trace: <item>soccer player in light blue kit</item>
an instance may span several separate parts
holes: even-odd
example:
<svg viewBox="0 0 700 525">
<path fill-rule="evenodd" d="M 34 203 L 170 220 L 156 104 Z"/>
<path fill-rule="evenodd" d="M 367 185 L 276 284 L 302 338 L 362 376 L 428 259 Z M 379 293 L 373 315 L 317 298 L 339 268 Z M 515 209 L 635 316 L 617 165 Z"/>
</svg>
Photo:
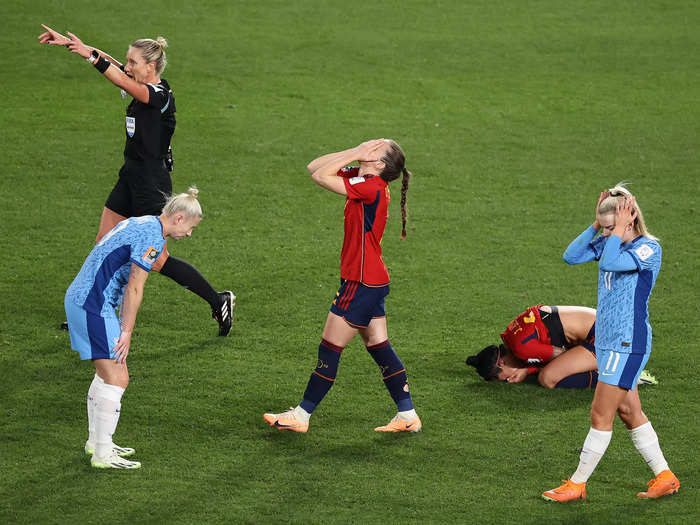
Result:
<svg viewBox="0 0 700 525">
<path fill-rule="evenodd" d="M 173 196 L 168 199 L 160 216 L 133 217 L 120 222 L 95 245 L 66 293 L 65 304 L 72 349 L 78 352 L 83 360 L 91 359 L 95 365 L 96 373 L 88 392 L 87 403 L 89 435 L 85 447 L 85 452 L 92 455 L 91 464 L 97 468 L 137 469 L 141 466 L 140 462 L 123 459 L 134 454 L 134 449 L 116 446 L 111 439 L 119 419 L 122 396 L 130 380 L 126 363 L 137 313 L 141 303 L 145 282 L 154 263 L 164 248 L 167 236 L 177 240 L 190 236 L 202 217 L 202 210 L 197 198 L 198 190 L 190 187 L 188 192 Z"/>
<path fill-rule="evenodd" d="M 564 253 L 564 260 L 571 265 L 599 260 L 598 300 L 595 341 L 599 378 L 591 408 L 591 427 L 583 445 L 578 469 L 562 486 L 542 493 L 544 500 L 563 502 L 586 499 L 586 483 L 605 452 L 611 439 L 614 418 L 616 412 L 625 424 L 635 446 L 653 471 L 655 478 L 648 483 L 648 490 L 637 494 L 637 498 L 655 498 L 678 492 L 680 483 L 669 467 L 660 448 L 657 435 L 642 410 L 637 388 L 637 381 L 650 356 L 652 336 L 648 312 L 648 301 L 660 269 L 662 251 L 657 239 L 648 232 L 640 209 L 635 198 L 621 183 L 609 191 L 601 193 L 596 210 L 596 221 L 573 241 Z"/>
</svg>

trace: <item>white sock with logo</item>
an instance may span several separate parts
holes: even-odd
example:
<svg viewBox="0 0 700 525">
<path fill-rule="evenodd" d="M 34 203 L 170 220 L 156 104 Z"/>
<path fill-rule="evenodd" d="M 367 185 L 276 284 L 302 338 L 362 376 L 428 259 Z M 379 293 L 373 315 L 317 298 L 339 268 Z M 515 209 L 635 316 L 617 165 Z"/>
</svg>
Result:
<svg viewBox="0 0 700 525">
<path fill-rule="evenodd" d="M 107 458 L 112 453 L 112 436 L 115 430 L 120 416 L 121 398 L 125 390 L 118 386 L 104 383 L 98 386 L 96 394 L 95 419 L 95 456 L 102 459 Z"/>
<path fill-rule="evenodd" d="M 635 446 L 654 473 L 655 478 L 661 472 L 669 469 L 668 465 L 660 448 L 658 437 L 650 422 L 648 422 L 633 429 L 628 430 L 631 438 Z"/>
<path fill-rule="evenodd" d="M 612 435 L 612 431 L 601 431 L 591 427 L 587 436 L 584 442 L 580 457 L 580 461 L 577 469 L 571 477 L 571 481 L 575 483 L 582 483 L 587 481 L 592 474 L 598 463 L 604 454 L 610 442 Z"/>
<path fill-rule="evenodd" d="M 89 434 L 88 441 L 94 445 L 96 439 L 95 426 L 95 408 L 96 402 L 95 400 L 98 386 L 104 384 L 104 382 L 100 376 L 96 372 L 89 388 L 87 396 L 87 404 L 88 426 Z"/>
</svg>

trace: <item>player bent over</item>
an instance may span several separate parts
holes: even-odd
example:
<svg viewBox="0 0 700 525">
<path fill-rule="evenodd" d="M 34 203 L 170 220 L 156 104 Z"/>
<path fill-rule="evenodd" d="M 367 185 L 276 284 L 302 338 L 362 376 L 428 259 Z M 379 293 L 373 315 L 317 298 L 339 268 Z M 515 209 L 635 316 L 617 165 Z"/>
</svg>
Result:
<svg viewBox="0 0 700 525">
<path fill-rule="evenodd" d="M 648 489 L 637 494 L 637 498 L 655 498 L 678 492 L 680 483 L 669 467 L 660 448 L 657 435 L 642 409 L 637 387 L 637 380 L 650 356 L 652 336 L 648 313 L 648 301 L 661 266 L 662 250 L 658 240 L 648 232 L 641 211 L 633 195 L 623 186 L 619 184 L 611 190 L 601 193 L 596 208 L 596 218 L 592 225 L 574 240 L 565 251 L 564 260 L 571 265 L 597 260 L 599 268 L 596 346 L 599 378 L 590 412 L 591 426 L 583 445 L 577 470 L 563 485 L 541 494 L 546 500 L 563 502 L 586 499 L 586 483 L 605 452 L 611 439 L 614 419 L 616 412 L 625 424 L 635 446 L 656 476 L 648 484 Z"/>
<path fill-rule="evenodd" d="M 475 367 L 478 373 L 487 381 L 521 382 L 529 375 L 536 375 L 540 384 L 547 388 L 582 389 L 595 388 L 598 378 L 595 350 L 595 325 L 596 313 L 595 309 L 579 306 L 556 306 L 537 305 L 528 308 L 511 322 L 501 336 L 502 344 L 489 346 L 467 359 L 466 364 Z M 657 384 L 656 379 L 644 370 L 638 384 Z"/>
<path fill-rule="evenodd" d="M 93 467 L 102 468 L 134 469 L 141 467 L 140 462 L 123 459 L 134 454 L 134 449 L 116 446 L 112 440 L 120 415 L 121 399 L 130 379 L 126 361 L 128 356 L 137 313 L 142 300 L 144 285 L 154 263 L 164 248 L 167 236 L 177 240 L 190 236 L 202 217 L 202 211 L 197 198 L 198 190 L 190 187 L 189 192 L 169 197 L 160 216 L 132 217 L 121 222 L 102 237 L 87 257 L 80 271 L 68 289 L 65 298 L 65 308 L 70 327 L 69 331 L 72 349 L 78 352 L 83 360 L 91 359 L 95 365 L 96 373 L 88 391 L 87 402 L 89 436 L 85 446 L 85 452 L 92 455 L 91 463 Z M 118 318 L 116 311 L 121 305 L 121 313 Z"/>
<path fill-rule="evenodd" d="M 381 432 L 418 432 L 423 425 L 414 409 L 408 385 L 405 367 L 390 344 L 388 337 L 385 306 L 385 298 L 389 292 L 389 275 L 382 259 L 381 242 L 387 219 L 390 196 L 388 184 L 402 175 L 401 203 L 402 219 L 402 238 L 405 237 L 406 214 L 405 203 L 410 173 L 405 167 L 405 156 L 399 145 L 392 140 L 377 139 L 369 141 L 347 150 L 322 156 L 312 161 L 307 167 L 315 183 L 335 193 L 346 196 L 344 215 L 344 240 L 341 255 L 341 284 L 328 314 L 318 353 L 317 365 L 310 378 L 302 400 L 297 407 L 283 413 L 266 413 L 263 417 L 270 425 L 282 430 L 307 432 L 310 416 L 332 386 L 336 377 L 341 354 L 346 345 L 359 333 L 368 351 L 379 367 L 386 387 L 397 407 L 398 413 L 387 425 L 374 428 Z M 360 167 L 345 167 L 356 161 Z"/>
</svg>

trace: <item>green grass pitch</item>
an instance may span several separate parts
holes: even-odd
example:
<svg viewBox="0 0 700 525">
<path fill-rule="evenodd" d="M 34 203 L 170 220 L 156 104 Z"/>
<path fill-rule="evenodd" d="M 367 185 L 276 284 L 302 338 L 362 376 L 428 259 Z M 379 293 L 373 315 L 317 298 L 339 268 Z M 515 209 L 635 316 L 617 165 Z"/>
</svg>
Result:
<svg viewBox="0 0 700 525">
<path fill-rule="evenodd" d="M 42 0 L 1 3 L 0 43 L 3 102 L 0 106 L 2 275 L 0 282 L 0 523 L 655 523 L 696 523 L 700 514 L 698 441 L 699 246 L 700 6 L 681 0 L 624 2 L 570 0 L 300 1 L 101 2 Z M 197 183 L 206 217 L 190 240 L 171 244 L 171 252 L 195 264 L 218 289 L 232 288 L 238 296 L 237 322 L 230 338 L 218 338 L 206 304 L 160 275 L 149 278 L 129 360 L 131 376 L 115 441 L 135 448 L 144 468 L 135 472 L 95 472 L 81 451 L 86 434 L 85 397 L 92 373 L 90 363 L 79 362 L 62 330 L 64 292 L 92 245 L 103 203 L 117 176 L 123 144 L 124 102 L 115 89 L 81 58 L 36 42 L 42 21 L 123 58 L 128 43 L 143 36 L 169 38 L 167 77 L 176 94 L 178 126 L 173 140 L 176 190 Z M 654 502 L 635 499 L 652 475 L 618 421 L 607 453 L 588 485 L 588 501 L 572 505 L 545 504 L 538 495 L 573 473 L 587 429 L 591 392 L 547 391 L 535 385 L 486 384 L 464 365 L 465 356 L 495 341 L 506 323 L 527 305 L 538 303 L 596 305 L 596 267 L 568 267 L 560 258 L 565 246 L 590 223 L 597 193 L 621 180 L 630 181 L 651 231 L 662 239 L 664 262 L 650 305 L 655 347 L 648 366 L 661 385 L 641 391 L 643 407 L 656 428 L 666 457 L 682 484 L 679 495 Z M 374 364 L 357 340 L 344 351 L 337 383 L 313 417 L 308 435 L 283 434 L 265 425 L 260 414 L 297 404 L 312 369 L 325 315 L 338 284 L 343 200 L 312 184 L 304 166 L 316 156 L 376 137 L 394 137 L 405 149 L 414 176 L 408 196 L 409 232 L 401 242 L 397 183 L 383 246 L 393 283 L 387 306 L 391 341 L 405 363 L 424 431 L 416 435 L 377 435 L 371 430 L 391 417 L 395 411 Z"/>
</svg>

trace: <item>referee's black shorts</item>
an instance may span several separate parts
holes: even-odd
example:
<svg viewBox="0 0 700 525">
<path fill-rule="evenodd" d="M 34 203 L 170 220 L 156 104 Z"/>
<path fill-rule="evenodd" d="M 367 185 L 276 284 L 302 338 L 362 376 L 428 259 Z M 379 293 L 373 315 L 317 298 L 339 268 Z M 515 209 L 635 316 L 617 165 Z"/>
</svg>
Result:
<svg viewBox="0 0 700 525">
<path fill-rule="evenodd" d="M 170 175 L 163 161 L 143 161 L 126 158 L 124 164 L 120 170 L 118 180 L 106 201 L 105 207 L 124 217 L 134 217 L 146 215 L 159 215 L 167 199 L 172 194 L 172 183 Z"/>
</svg>

